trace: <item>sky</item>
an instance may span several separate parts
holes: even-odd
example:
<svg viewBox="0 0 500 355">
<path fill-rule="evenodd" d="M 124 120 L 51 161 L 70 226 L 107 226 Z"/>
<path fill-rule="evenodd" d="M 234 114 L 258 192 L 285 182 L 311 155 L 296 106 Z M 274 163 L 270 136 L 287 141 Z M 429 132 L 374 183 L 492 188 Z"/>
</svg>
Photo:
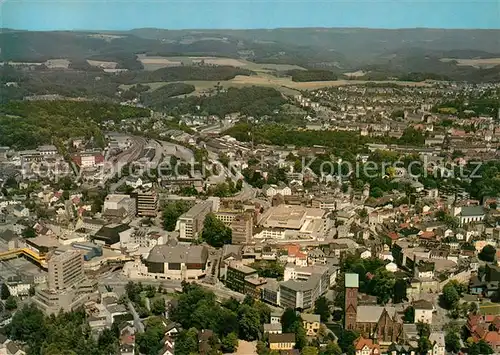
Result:
<svg viewBox="0 0 500 355">
<path fill-rule="evenodd" d="M 377 28 L 415 28 L 419 27 L 436 28 L 500 28 L 500 0 L 134 0 L 0 0 L 0 27 L 16 29 L 37 30 L 127 30 L 135 28 L 150 27 L 170 29 L 222 29 L 237 29 L 299 27 L 354 27 Z"/>
</svg>

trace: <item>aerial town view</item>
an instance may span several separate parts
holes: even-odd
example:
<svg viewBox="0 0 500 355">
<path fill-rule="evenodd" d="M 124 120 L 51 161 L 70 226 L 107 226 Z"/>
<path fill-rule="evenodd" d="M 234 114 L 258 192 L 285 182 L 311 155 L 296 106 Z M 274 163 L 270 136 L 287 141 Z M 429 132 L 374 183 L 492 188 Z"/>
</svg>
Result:
<svg viewBox="0 0 500 355">
<path fill-rule="evenodd" d="M 2 4 L 0 56 L 0 355 L 282 355 L 393 355 L 500 354 L 500 3 L 480 0 L 467 2 L 315 1 L 123 1 L 7 1 Z"/>
</svg>

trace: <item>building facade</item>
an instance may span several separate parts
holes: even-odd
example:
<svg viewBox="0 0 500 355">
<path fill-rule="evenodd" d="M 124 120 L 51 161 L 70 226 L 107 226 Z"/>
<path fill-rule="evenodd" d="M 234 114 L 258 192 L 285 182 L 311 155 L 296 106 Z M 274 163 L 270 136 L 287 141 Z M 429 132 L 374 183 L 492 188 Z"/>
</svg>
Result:
<svg viewBox="0 0 500 355">
<path fill-rule="evenodd" d="M 48 283 L 49 289 L 56 290 L 62 290 L 70 287 L 79 282 L 84 278 L 83 267 L 83 255 L 78 251 L 74 250 L 70 250 L 58 255 L 56 255 L 50 258 L 48 262 Z"/>
<path fill-rule="evenodd" d="M 202 201 L 204 202 L 195 205 L 188 211 L 179 217 L 178 221 L 179 225 L 179 238 L 182 240 L 186 240 L 190 241 L 198 239 L 199 236 L 202 231 L 205 218 L 212 211 L 213 205 L 213 201 Z"/>
<path fill-rule="evenodd" d="M 155 190 L 152 189 L 147 191 L 139 191 L 134 194 L 136 201 L 136 208 L 137 216 L 142 217 L 156 217 L 158 210 L 158 196 Z"/>
<path fill-rule="evenodd" d="M 195 246 L 179 245 L 175 246 L 161 245 L 156 245 L 150 252 L 146 260 L 147 276 L 157 279 L 182 280 L 195 280 L 200 279 L 206 276 L 208 266 L 208 249 L 204 246 Z"/>
</svg>

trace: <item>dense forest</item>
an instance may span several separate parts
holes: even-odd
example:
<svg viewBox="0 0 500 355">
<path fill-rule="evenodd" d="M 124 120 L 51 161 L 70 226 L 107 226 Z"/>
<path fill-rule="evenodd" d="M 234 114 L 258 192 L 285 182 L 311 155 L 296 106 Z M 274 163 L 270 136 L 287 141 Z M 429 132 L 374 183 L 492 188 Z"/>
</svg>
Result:
<svg viewBox="0 0 500 355">
<path fill-rule="evenodd" d="M 196 112 L 198 105 L 200 113 L 217 115 L 223 118 L 226 114 L 239 112 L 244 115 L 261 117 L 259 116 L 271 115 L 283 105 L 287 101 L 280 92 L 272 88 L 252 86 L 253 87 L 235 88 L 230 88 L 225 91 L 221 91 L 214 95 L 210 96 L 192 96 L 185 98 L 173 98 L 164 100 L 156 105 L 155 108 L 166 111 L 173 114 L 180 114 Z"/>
<path fill-rule="evenodd" d="M 116 100 L 120 85 L 141 84 L 156 82 L 172 82 L 192 80 L 197 81 L 223 81 L 232 79 L 238 75 L 253 75 L 252 71 L 229 66 L 186 66 L 163 68 L 151 72 L 143 71 L 131 71 L 119 73 L 105 73 L 101 69 L 91 66 L 85 61 L 77 60 L 74 65 L 70 64 L 70 70 L 51 70 L 41 66 L 32 71 L 8 65 L 0 66 L 0 102 L 7 102 L 11 100 L 22 100 L 25 96 L 38 95 L 57 94 L 66 97 L 107 98 Z M 185 87 L 180 94 L 188 93 Z"/>
<path fill-rule="evenodd" d="M 0 146 L 10 146 L 20 149 L 34 148 L 39 145 L 54 142 L 54 140 L 64 140 L 81 136 L 89 138 L 94 137 L 98 145 L 104 145 L 103 135 L 97 124 L 107 120 L 119 121 L 123 119 L 149 116 L 149 110 L 115 104 L 99 102 L 53 101 L 14 101 L 0 106 Z"/>
<path fill-rule="evenodd" d="M 313 69 L 315 70 L 291 70 L 286 73 L 292 77 L 292 81 L 297 82 L 323 81 L 332 81 L 337 80 L 337 75 L 331 71 L 325 70 Z"/>
<path fill-rule="evenodd" d="M 164 100 L 172 97 L 189 94 L 195 91 L 195 86 L 189 84 L 181 83 L 170 83 L 172 84 L 167 84 L 155 90 L 142 93 L 140 97 L 142 103 L 148 106 L 154 107 L 161 106 Z"/>
<path fill-rule="evenodd" d="M 164 81 L 186 81 L 190 80 L 203 81 L 223 81 L 232 79 L 238 75 L 244 75 L 248 76 L 253 74 L 253 72 L 249 70 L 228 66 L 209 66 L 206 65 L 202 66 L 182 66 L 162 68 L 151 72 L 142 72 L 136 76 L 135 81 L 145 82 Z"/>
</svg>

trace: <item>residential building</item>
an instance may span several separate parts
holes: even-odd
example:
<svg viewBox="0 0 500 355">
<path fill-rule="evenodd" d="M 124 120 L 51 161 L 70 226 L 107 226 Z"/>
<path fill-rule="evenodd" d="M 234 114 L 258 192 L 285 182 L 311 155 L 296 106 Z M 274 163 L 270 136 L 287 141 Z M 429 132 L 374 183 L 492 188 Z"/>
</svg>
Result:
<svg viewBox="0 0 500 355">
<path fill-rule="evenodd" d="M 387 355 L 416 355 L 416 351 L 409 345 L 404 345 L 393 343 L 388 347 L 387 351 Z"/>
<path fill-rule="evenodd" d="M 307 336 L 317 336 L 321 325 L 321 322 L 320 315 L 314 314 L 302 313 L 301 316 L 303 322 L 303 326 L 306 332 Z"/>
<path fill-rule="evenodd" d="M 278 311 L 271 312 L 270 319 L 271 324 L 277 323 L 281 323 L 281 318 L 284 312 L 285 311 L 279 310 L 280 311 L 276 310 Z"/>
<path fill-rule="evenodd" d="M 282 334 L 282 327 L 281 323 L 272 323 L 268 324 L 264 324 L 263 326 L 264 330 L 264 334 Z"/>
<path fill-rule="evenodd" d="M 133 245 L 137 245 L 142 248 L 152 248 L 157 245 L 167 244 L 168 237 L 164 231 L 158 230 L 154 230 L 151 228 L 135 228 L 130 237 L 129 243 Z"/>
<path fill-rule="evenodd" d="M 283 183 L 278 184 L 280 185 L 267 185 L 263 186 L 262 190 L 263 192 L 266 196 L 271 198 L 276 195 L 279 194 L 283 196 L 290 196 L 292 193 L 291 189 Z"/>
<path fill-rule="evenodd" d="M 374 343 L 372 339 L 368 339 L 361 337 L 355 341 L 354 345 L 356 353 L 354 354 L 359 355 L 379 355 L 380 353 L 380 347 L 378 344 Z"/>
<path fill-rule="evenodd" d="M 232 232 L 232 244 L 246 244 L 250 242 L 253 235 L 253 216 L 249 213 L 244 213 L 236 216 L 232 221 L 229 226 Z"/>
<path fill-rule="evenodd" d="M 18 280 L 14 280 L 4 281 L 4 282 L 7 287 L 9 291 L 10 295 L 17 297 L 24 296 L 28 296 L 32 285 L 31 284 L 30 282 L 23 281 L 21 277 L 20 277 L 16 279 Z"/>
<path fill-rule="evenodd" d="M 48 285 L 50 290 L 62 290 L 70 287 L 79 282 L 84 278 L 83 267 L 83 257 L 81 253 L 75 250 L 70 250 L 58 255 L 52 256 L 48 263 Z"/>
<path fill-rule="evenodd" d="M 140 190 L 131 195 L 136 198 L 136 210 L 137 216 L 142 217 L 156 217 L 158 210 L 158 196 L 154 189 L 148 190 Z"/>
<path fill-rule="evenodd" d="M 227 267 L 226 276 L 226 286 L 231 289 L 235 291 L 240 293 L 244 293 L 245 289 L 245 279 L 250 276 L 254 276 L 257 275 L 257 270 L 254 269 L 245 265 L 239 261 L 231 261 Z"/>
<path fill-rule="evenodd" d="M 413 302 L 413 307 L 415 311 L 415 313 L 414 322 L 417 323 L 421 322 L 423 323 L 432 324 L 432 321 L 434 308 L 433 304 L 425 300 L 420 300 Z"/>
<path fill-rule="evenodd" d="M 37 148 L 38 153 L 44 156 L 52 156 L 57 154 L 58 153 L 57 148 L 53 145 L 42 145 Z"/>
<path fill-rule="evenodd" d="M 202 231 L 205 218 L 212 211 L 213 207 L 213 201 L 204 201 L 200 203 L 195 205 L 191 208 L 185 213 L 180 216 L 178 220 L 179 226 L 179 239 L 184 240 L 192 241 L 197 239 Z"/>
<path fill-rule="evenodd" d="M 431 344 L 431 351 L 427 353 L 429 354 L 427 355 L 444 355 L 446 354 L 445 347 L 445 333 L 443 332 L 434 332 L 436 331 L 430 333 L 429 340 Z"/>
<path fill-rule="evenodd" d="M 154 277 L 155 279 L 188 280 L 195 280 L 205 277 L 208 266 L 208 249 L 204 246 L 193 246 L 179 245 L 175 246 L 161 245 L 156 245 L 150 252 L 146 260 L 147 272 L 149 277 Z"/>
<path fill-rule="evenodd" d="M 269 346 L 271 350 L 283 351 L 292 350 L 295 346 L 295 334 L 293 333 L 284 333 L 280 334 L 270 334 L 269 337 Z"/>
</svg>

